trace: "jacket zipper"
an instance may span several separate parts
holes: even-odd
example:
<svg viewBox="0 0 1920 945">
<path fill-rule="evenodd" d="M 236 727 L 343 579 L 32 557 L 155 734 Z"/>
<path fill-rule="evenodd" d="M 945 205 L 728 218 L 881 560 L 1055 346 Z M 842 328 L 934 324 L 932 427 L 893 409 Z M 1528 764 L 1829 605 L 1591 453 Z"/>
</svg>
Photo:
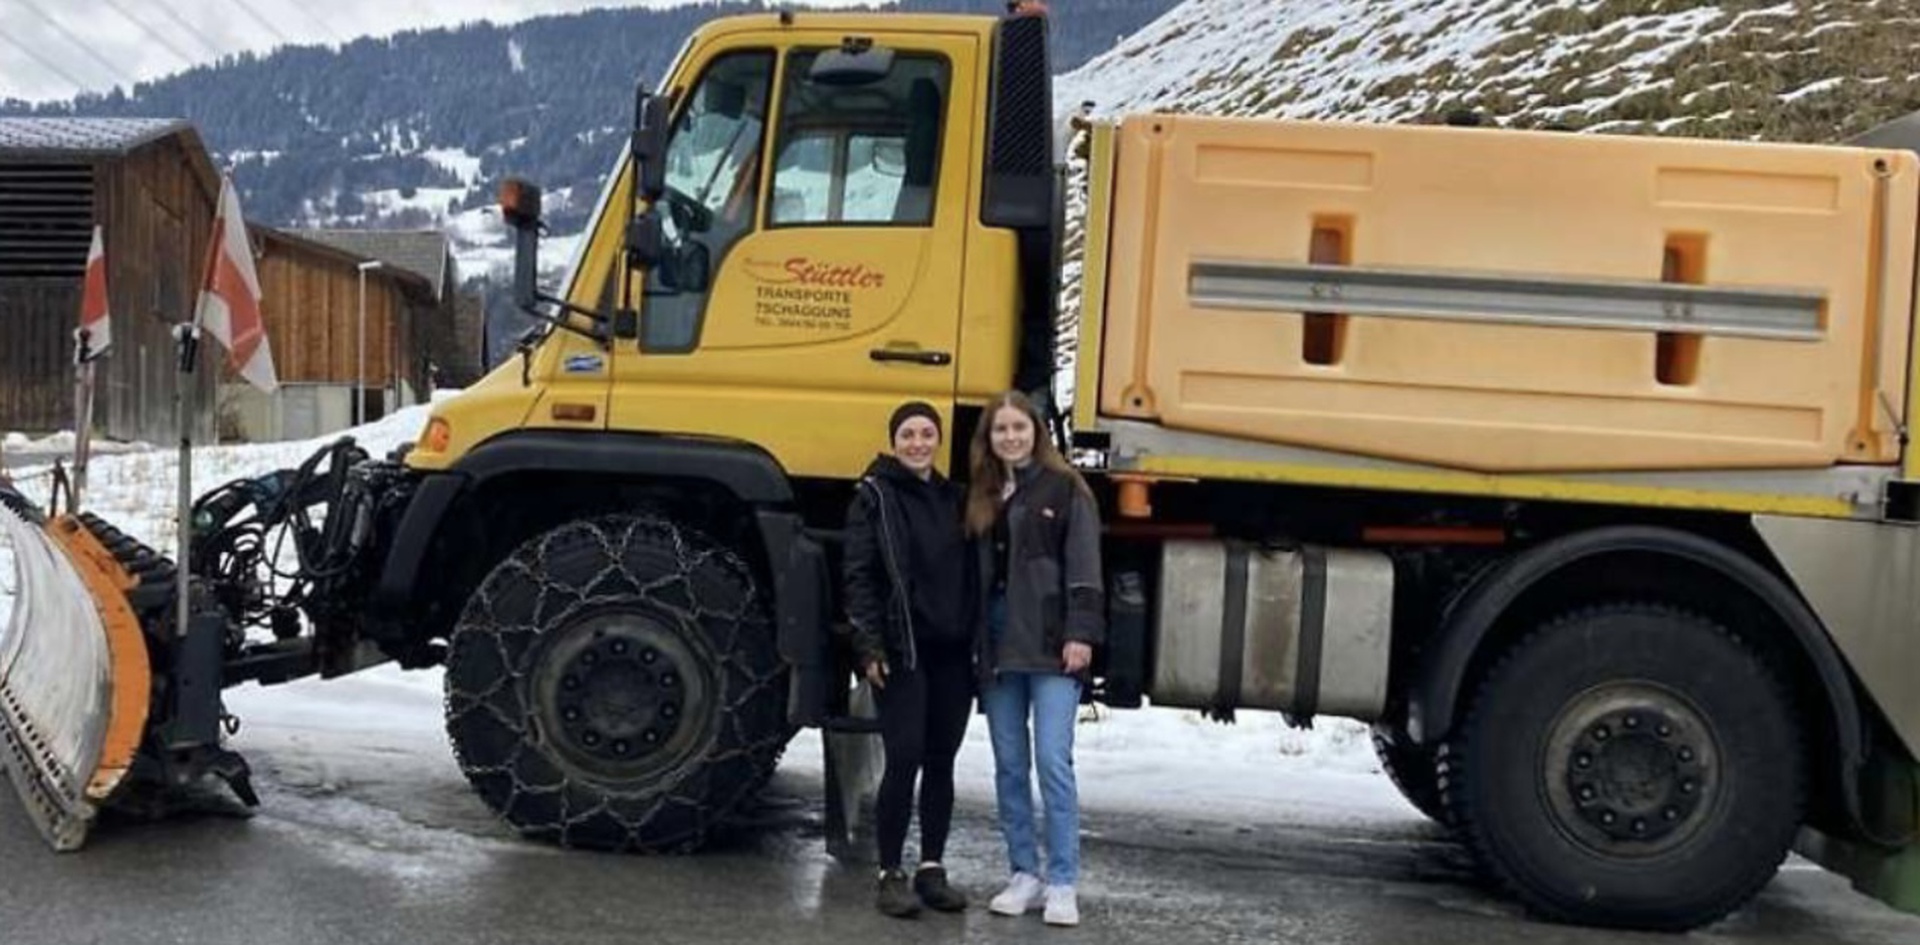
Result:
<svg viewBox="0 0 1920 945">
<path fill-rule="evenodd" d="M 883 556 L 894 583 L 894 596 L 899 602 L 906 631 L 907 669 L 911 671 L 917 669 L 917 648 L 911 614 L 911 604 L 905 597 L 906 588 L 895 559 L 897 550 L 885 505 L 885 498 L 879 485 L 869 479 L 865 481 L 874 495 L 875 502 L 880 514 L 883 540 L 887 547 Z"/>
</svg>

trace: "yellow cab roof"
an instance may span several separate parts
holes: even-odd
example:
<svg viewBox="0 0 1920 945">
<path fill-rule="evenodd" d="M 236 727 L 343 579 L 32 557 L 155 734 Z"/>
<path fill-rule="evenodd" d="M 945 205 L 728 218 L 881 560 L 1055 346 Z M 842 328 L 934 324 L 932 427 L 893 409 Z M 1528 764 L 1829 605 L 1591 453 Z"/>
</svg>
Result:
<svg viewBox="0 0 1920 945">
<path fill-rule="evenodd" d="M 704 24 L 691 33 L 693 41 L 699 41 L 740 32 L 757 32 L 776 29 L 835 31 L 857 34 L 864 32 L 885 32 L 940 33 L 984 36 L 990 33 L 999 18 L 985 15 L 911 14 L 888 12 L 843 13 L 795 11 L 790 14 L 792 23 L 783 27 L 780 13 L 749 14 L 719 17 Z"/>
</svg>

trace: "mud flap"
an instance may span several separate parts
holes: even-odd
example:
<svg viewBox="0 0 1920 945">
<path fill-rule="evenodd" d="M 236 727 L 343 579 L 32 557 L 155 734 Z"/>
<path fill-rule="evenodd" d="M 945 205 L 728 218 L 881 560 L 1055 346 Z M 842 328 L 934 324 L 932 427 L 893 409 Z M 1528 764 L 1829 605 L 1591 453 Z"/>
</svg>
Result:
<svg viewBox="0 0 1920 945">
<path fill-rule="evenodd" d="M 122 784 L 137 752 L 147 719 L 152 680 L 143 635 L 124 593 L 133 582 L 95 538 L 72 519 L 48 519 L 16 493 L 0 486 L 0 545 L 11 551 L 13 570 L 11 610 L 0 622 L 0 758 L 32 821 L 55 850 L 68 851 L 82 847 L 98 810 Z"/>
<path fill-rule="evenodd" d="M 1905 912 L 1920 914 L 1920 765 L 1910 759 L 1882 754 L 1863 771 L 1862 785 L 1869 825 L 1880 835 L 1878 843 L 1838 837 L 1810 828 L 1803 829 L 1796 844 L 1796 851 L 1831 871 L 1846 877 L 1857 891 Z"/>
</svg>

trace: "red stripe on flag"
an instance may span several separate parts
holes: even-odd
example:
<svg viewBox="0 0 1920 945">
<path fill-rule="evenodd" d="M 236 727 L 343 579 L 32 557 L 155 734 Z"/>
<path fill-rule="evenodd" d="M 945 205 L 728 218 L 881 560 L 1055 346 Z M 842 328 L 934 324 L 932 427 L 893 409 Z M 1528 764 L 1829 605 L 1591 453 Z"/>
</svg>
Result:
<svg viewBox="0 0 1920 945">
<path fill-rule="evenodd" d="M 222 339 L 230 349 L 229 363 L 237 370 L 249 361 L 265 337 L 263 321 L 257 300 L 253 296 L 235 260 L 227 252 L 220 252 L 216 257 L 209 290 L 224 301 L 228 315 L 228 325 L 232 335 L 231 339 Z"/>
</svg>

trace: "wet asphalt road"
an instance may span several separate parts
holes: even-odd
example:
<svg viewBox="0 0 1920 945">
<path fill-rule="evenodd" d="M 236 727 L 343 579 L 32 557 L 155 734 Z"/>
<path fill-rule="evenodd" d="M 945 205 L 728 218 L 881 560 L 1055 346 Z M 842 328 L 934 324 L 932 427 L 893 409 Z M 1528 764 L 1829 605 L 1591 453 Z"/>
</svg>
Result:
<svg viewBox="0 0 1920 945">
<path fill-rule="evenodd" d="M 253 753 L 266 805 L 251 819 L 208 813 L 154 823 L 106 823 L 83 853 L 57 856 L 43 849 L 10 792 L 0 802 L 0 943 L 249 943 L 585 943 L 1096 942 L 1126 943 L 1265 942 L 1341 945 L 1464 943 L 1531 945 L 1673 941 L 1682 939 L 1550 926 L 1528 921 L 1509 902 L 1481 888 L 1458 847 L 1418 819 L 1335 825 L 1245 824 L 1087 810 L 1082 928 L 1055 931 L 1038 920 L 994 918 L 981 909 L 903 924 L 870 909 L 870 864 L 840 864 L 823 853 L 813 760 L 797 756 L 784 767 L 751 824 L 699 856 L 650 858 L 566 852 L 512 838 L 481 809 L 450 760 L 402 742 L 326 757 L 298 737 Z M 1851 892 L 1840 880 L 1796 861 L 1746 911 L 1686 939 L 1703 942 L 1910 945 L 1920 941 L 1920 918 L 1902 916 Z M 957 880 L 983 900 L 999 870 L 1000 848 L 987 799 L 963 794 L 948 862 Z"/>
</svg>

